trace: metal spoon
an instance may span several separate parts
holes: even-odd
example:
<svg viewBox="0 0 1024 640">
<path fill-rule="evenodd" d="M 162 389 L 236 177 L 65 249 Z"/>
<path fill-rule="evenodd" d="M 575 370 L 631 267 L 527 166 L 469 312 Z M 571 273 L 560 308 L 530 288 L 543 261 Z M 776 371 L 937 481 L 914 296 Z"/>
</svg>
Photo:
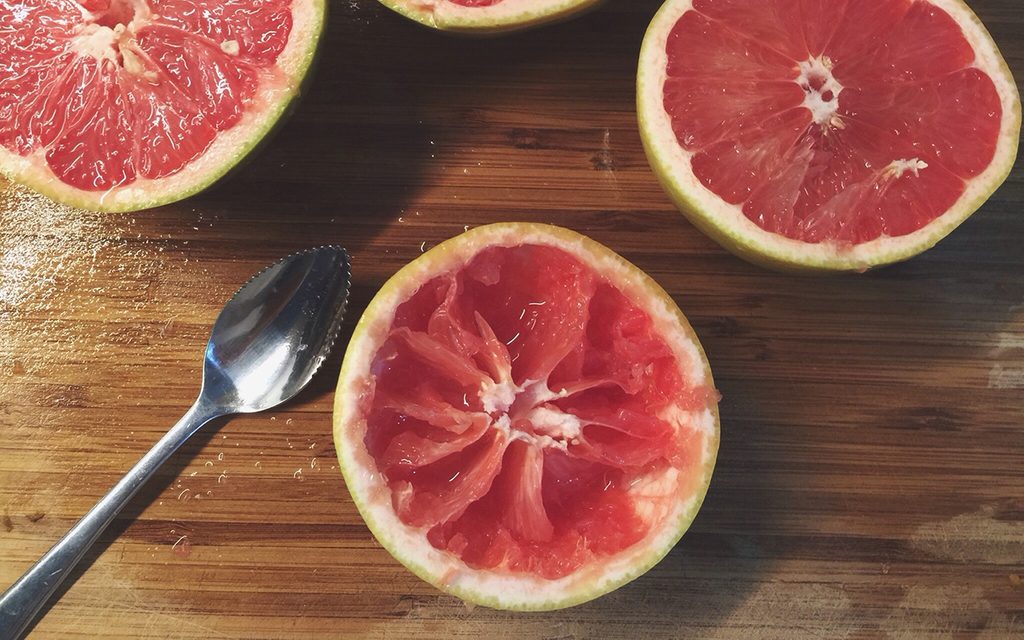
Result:
<svg viewBox="0 0 1024 640">
<path fill-rule="evenodd" d="M 342 247 L 326 246 L 291 255 L 261 271 L 240 288 L 222 310 L 213 327 L 205 353 L 202 384 L 197 401 L 154 447 L 58 542 L 0 597 L 0 640 L 16 639 L 26 630 L 41 608 L 121 509 L 165 461 L 204 424 L 219 416 L 264 411 L 290 399 L 306 386 L 328 356 L 337 335 L 346 304 L 350 279 L 348 256 Z"/>
</svg>

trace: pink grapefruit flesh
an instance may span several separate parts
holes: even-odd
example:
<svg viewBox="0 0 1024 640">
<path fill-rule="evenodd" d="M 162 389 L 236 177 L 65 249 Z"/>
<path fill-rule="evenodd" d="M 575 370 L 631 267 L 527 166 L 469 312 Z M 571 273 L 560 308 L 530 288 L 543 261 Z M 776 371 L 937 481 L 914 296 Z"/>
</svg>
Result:
<svg viewBox="0 0 1024 640">
<path fill-rule="evenodd" d="M 641 59 L 638 101 L 647 149 L 657 172 L 679 204 L 706 230 L 729 247 L 773 261 L 814 267 L 861 268 L 910 256 L 929 247 L 970 214 L 1005 178 L 1015 156 L 1021 109 L 1014 83 L 988 34 L 960 0 L 761 0 L 669 0 L 652 24 Z"/>
<path fill-rule="evenodd" d="M 345 358 L 336 409 L 336 439 L 349 487 L 372 529 L 394 555 L 427 580 L 468 600 L 502 608 L 554 609 L 598 596 L 651 567 L 682 534 L 706 488 L 717 442 L 716 394 L 699 347 L 671 300 L 641 273 L 604 248 L 567 231 L 536 225 L 491 225 L 452 240 L 400 272 L 368 309 Z"/>
<path fill-rule="evenodd" d="M 0 58 L 8 63 L 0 67 L 0 168 L 12 178 L 68 204 L 102 210 L 137 209 L 178 199 L 203 188 L 231 167 L 265 134 L 296 91 L 312 55 L 323 20 L 323 0 L 16 0 L 0 4 Z"/>
</svg>

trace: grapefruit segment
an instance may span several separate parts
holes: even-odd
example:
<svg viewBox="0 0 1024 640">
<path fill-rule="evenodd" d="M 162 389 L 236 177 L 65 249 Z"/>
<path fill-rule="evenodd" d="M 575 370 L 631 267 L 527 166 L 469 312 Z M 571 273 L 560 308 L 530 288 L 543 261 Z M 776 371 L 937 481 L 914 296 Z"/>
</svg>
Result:
<svg viewBox="0 0 1024 640">
<path fill-rule="evenodd" d="M 479 312 L 474 310 L 474 315 L 482 343 L 480 352 L 484 359 L 485 369 L 495 383 L 508 385 L 512 383 L 512 361 L 507 345 L 499 340 L 491 327 Z"/>
<path fill-rule="evenodd" d="M 819 15 L 819 19 L 836 23 L 836 27 L 831 36 L 823 45 L 822 52 L 814 57 L 821 57 L 827 55 L 837 61 L 844 61 L 886 46 L 886 37 L 903 19 L 910 8 L 913 0 L 845 0 L 842 5 Z"/>
<path fill-rule="evenodd" d="M 890 22 L 879 24 L 879 16 L 870 16 L 867 23 L 875 32 L 866 45 L 837 39 L 827 45 L 825 53 L 833 62 L 835 75 L 845 86 L 879 88 L 889 83 L 918 82 L 933 80 L 966 68 L 974 61 L 975 54 L 955 20 L 947 13 L 927 2 L 892 2 L 895 7 L 883 17 Z M 851 7 L 846 10 L 844 25 L 838 33 L 844 34 L 854 30 L 852 25 L 862 25 L 859 7 Z M 870 7 L 872 3 L 858 3 Z"/>
<path fill-rule="evenodd" d="M 1020 104 L 1016 86 L 990 37 L 970 10 L 958 0 L 878 0 L 827 2 L 816 0 L 668 0 L 652 22 L 642 50 L 638 78 L 638 106 L 644 144 L 659 179 L 684 213 L 723 245 L 752 260 L 779 267 L 860 270 L 910 257 L 933 245 L 964 220 L 1004 180 L 1015 158 L 1020 124 Z"/>
<path fill-rule="evenodd" d="M 406 387 L 403 393 L 394 395 L 386 394 L 381 394 L 381 407 L 390 409 L 399 414 L 425 422 L 432 426 L 444 429 L 458 434 L 464 432 L 472 425 L 477 414 L 465 411 L 453 406 L 442 399 L 437 391 L 428 385 L 422 385 L 414 387 Z"/>
<path fill-rule="evenodd" d="M 408 430 L 397 431 L 381 455 L 381 468 L 392 471 L 402 467 L 412 469 L 423 467 L 465 450 L 482 436 L 489 423 L 485 415 L 480 414 L 475 416 L 464 415 L 453 418 L 462 430 L 456 434 L 442 436 L 425 425 L 451 432 L 445 425 L 435 425 L 429 422 L 424 425 L 414 425 Z M 396 410 L 397 417 L 407 419 L 414 416 Z M 419 433 L 426 432 L 430 437 Z M 437 440 L 438 436 L 446 439 Z"/>
<path fill-rule="evenodd" d="M 404 474 L 393 469 L 389 474 L 395 509 L 401 519 L 411 526 L 431 526 L 457 519 L 464 513 L 469 506 L 487 494 L 500 470 L 508 440 L 500 431 L 488 430 L 477 440 L 460 452 L 460 457 L 448 456 Z"/>
<path fill-rule="evenodd" d="M 504 458 L 502 472 L 498 478 L 495 490 L 497 501 L 505 507 L 501 521 L 513 539 L 520 540 L 527 544 L 548 542 L 553 538 L 555 529 L 547 515 L 542 492 L 543 484 L 544 453 L 542 448 L 517 440 L 510 444 Z"/>
<path fill-rule="evenodd" d="M 250 100 L 256 91 L 259 80 L 256 69 L 248 64 L 238 61 L 211 41 L 195 39 L 179 29 L 156 25 L 139 31 L 137 45 L 158 68 L 153 75 L 164 77 L 171 81 L 179 93 L 190 102 L 219 130 L 227 129 L 239 121 L 244 111 L 244 101 Z"/>
<path fill-rule="evenodd" d="M 131 126 L 135 136 L 134 154 L 137 174 L 144 179 L 157 179 L 173 175 L 175 167 L 187 164 L 202 154 L 212 143 L 217 134 L 217 128 L 197 107 L 183 96 L 169 81 L 153 83 L 138 83 L 122 93 L 130 103 Z"/>
<path fill-rule="evenodd" d="M 207 0 L 148 0 L 153 12 L 162 17 L 164 23 L 178 28 L 184 33 L 199 34 L 205 37 L 205 42 L 221 43 L 225 50 L 260 66 L 271 66 L 284 50 L 292 25 L 292 0 L 219 0 L 215 2 Z"/>
<path fill-rule="evenodd" d="M 568 18 L 595 6 L 603 0 L 380 0 L 382 4 L 398 13 L 429 27 L 447 31 L 477 33 L 495 33 L 519 30 Z"/>
<path fill-rule="evenodd" d="M 637 269 L 603 247 L 566 230 L 540 225 L 500 224 L 476 229 L 435 248 L 394 276 L 365 311 L 345 357 L 335 408 L 335 437 L 339 458 L 351 493 L 371 529 L 393 555 L 430 582 L 469 601 L 502 608 L 548 609 L 589 600 L 644 572 L 669 550 L 691 521 L 707 487 L 717 447 L 717 397 L 699 344 L 669 297 Z"/>
<path fill-rule="evenodd" d="M 768 0 L 767 2 L 750 2 L 750 0 L 694 0 L 694 16 L 706 17 L 709 21 L 724 22 L 728 25 L 730 31 L 743 37 L 749 46 L 765 47 L 775 51 L 786 60 L 801 59 L 807 56 L 807 47 L 802 34 L 803 19 L 801 1 Z M 714 27 L 710 27 L 710 31 L 722 31 Z"/>
<path fill-rule="evenodd" d="M 486 379 L 485 374 L 458 353 L 425 332 L 417 331 L 412 331 L 407 327 L 401 327 L 395 330 L 394 336 L 403 342 L 415 356 L 424 363 L 432 366 L 437 372 L 466 387 L 473 387 L 484 383 Z"/>
<path fill-rule="evenodd" d="M 324 0 L 93 0 L 89 2 L 16 0 L 0 4 L 0 96 L 0 171 L 66 204 L 98 210 L 134 210 L 177 200 L 205 187 L 237 163 L 274 123 L 296 92 L 312 57 L 323 22 Z"/>
</svg>

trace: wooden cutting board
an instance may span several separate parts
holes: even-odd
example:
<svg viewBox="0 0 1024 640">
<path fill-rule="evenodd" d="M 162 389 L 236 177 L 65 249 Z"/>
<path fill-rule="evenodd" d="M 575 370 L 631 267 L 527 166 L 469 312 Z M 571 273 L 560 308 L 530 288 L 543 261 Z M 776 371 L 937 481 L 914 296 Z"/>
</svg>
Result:
<svg viewBox="0 0 1024 640">
<path fill-rule="evenodd" d="M 593 236 L 646 270 L 676 298 L 704 341 L 723 397 L 721 454 L 710 493 L 692 531 L 650 574 L 596 602 L 554 614 L 518 614 L 468 608 L 412 576 L 373 541 L 345 490 L 332 447 L 330 411 L 340 352 L 305 394 L 279 411 L 222 421 L 185 448 L 112 527 L 31 637 L 274 638 L 345 637 L 388 638 L 1007 638 L 1024 636 L 1024 180 L 1019 170 L 985 207 L 939 247 L 908 263 L 865 275 L 809 279 L 767 272 L 727 255 L 675 212 L 649 170 L 639 140 L 634 111 L 634 74 L 638 47 L 657 0 L 618 0 L 575 22 L 501 39 L 457 39 L 417 28 L 368 0 L 335 2 L 312 90 L 287 125 L 241 172 L 206 194 L 153 212 L 106 216 L 69 211 L 7 186 L 0 214 L 0 589 L 17 579 L 181 414 L 197 392 L 201 351 L 220 305 L 252 272 L 284 254 L 319 243 L 342 243 L 352 252 L 355 277 L 348 331 L 383 280 L 424 250 L 470 226 L 505 220 L 551 221 Z M 1017 0 L 972 1 L 1016 73 L 1024 74 L 1024 17 Z"/>
</svg>

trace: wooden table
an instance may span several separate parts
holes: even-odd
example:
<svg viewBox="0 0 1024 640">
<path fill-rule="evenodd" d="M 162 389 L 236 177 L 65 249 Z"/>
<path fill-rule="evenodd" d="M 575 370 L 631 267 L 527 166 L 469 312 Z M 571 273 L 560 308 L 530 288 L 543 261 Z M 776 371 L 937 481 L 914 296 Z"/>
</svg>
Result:
<svg viewBox="0 0 1024 640">
<path fill-rule="evenodd" d="M 633 85 L 637 48 L 658 0 L 620 0 L 569 24 L 491 41 L 453 38 L 415 27 L 368 0 L 335 2 L 315 81 L 294 117 L 242 171 L 210 192 L 173 206 L 139 214 L 105 216 L 69 211 L 7 186 L 0 216 L 0 589 L 15 580 L 179 417 L 197 392 L 201 350 L 220 305 L 255 269 L 288 252 L 320 243 L 344 243 L 354 256 L 354 284 L 349 331 L 380 283 L 423 250 L 469 226 L 504 220 L 550 221 L 588 234 L 625 255 L 668 288 L 705 342 L 723 396 L 721 453 L 709 496 L 692 530 L 649 575 L 594 603 L 556 613 L 517 614 L 469 608 L 413 577 L 373 541 L 344 488 L 333 453 L 330 411 L 340 352 L 306 393 L 279 411 L 221 422 L 182 451 L 105 536 L 73 584 L 36 627 L 32 637 L 275 638 L 856 638 L 993 639 L 1024 635 L 1024 175 L 1018 170 L 985 207 L 939 247 L 908 263 L 863 275 L 812 279 L 781 275 L 750 266 L 720 249 L 677 215 L 648 169 L 636 129 Z M 1016 0 L 973 1 L 1016 73 L 1024 73 L 1024 16 Z"/>
</svg>

